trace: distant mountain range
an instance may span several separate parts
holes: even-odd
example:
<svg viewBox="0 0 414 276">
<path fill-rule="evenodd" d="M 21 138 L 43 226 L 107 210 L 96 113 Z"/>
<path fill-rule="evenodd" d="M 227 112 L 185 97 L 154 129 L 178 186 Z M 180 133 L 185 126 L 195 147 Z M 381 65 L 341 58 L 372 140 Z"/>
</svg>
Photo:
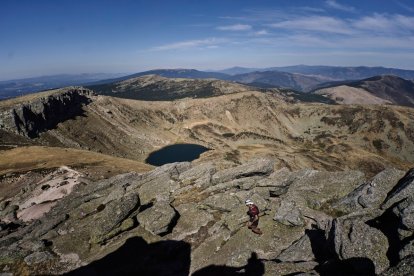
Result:
<svg viewBox="0 0 414 276">
<path fill-rule="evenodd" d="M 311 66 L 300 65 L 296 66 L 264 68 L 263 69 L 253 68 L 235 67 L 216 72 L 201 71 L 193 69 L 161 69 L 146 71 L 114 79 L 103 80 L 93 84 L 107 84 L 147 75 L 157 75 L 168 78 L 178 78 L 207 79 L 211 78 L 242 83 L 262 88 L 288 88 L 303 92 L 307 92 L 336 81 L 352 80 L 353 81 L 381 75 L 395 75 L 405 79 L 414 79 L 414 70 L 405 70 L 392 68 L 376 67 L 346 67 L 324 66 Z"/>
<path fill-rule="evenodd" d="M 27 94 L 35 92 L 68 86 L 75 85 L 81 85 L 93 82 L 104 79 L 118 77 L 125 74 L 117 73 L 113 74 L 107 73 L 92 73 L 90 74 L 63 74 L 37 77 L 21 79 L 10 80 L 4 81 L 0 81 L 0 99 L 10 98 Z"/>
<path fill-rule="evenodd" d="M 293 66 L 260 68 L 256 68 L 234 67 L 218 71 L 219 72 L 233 75 L 249 73 L 253 72 L 276 71 L 301 74 L 321 77 L 333 80 L 357 80 L 371 77 L 379 75 L 395 75 L 405 79 L 414 79 L 414 70 L 407 70 L 394 68 L 376 67 L 369 67 L 365 66 L 353 67 L 327 66 L 318 66 L 298 65 Z"/>
<path fill-rule="evenodd" d="M 201 71 L 193 69 L 160 69 L 141 72 L 129 75 L 117 74 L 91 74 L 69 75 L 57 75 L 0 82 L 0 99 L 7 98 L 49 89 L 63 87 L 73 85 L 101 85 L 113 83 L 147 75 L 157 75 L 168 78 L 211 79 L 216 79 L 237 82 L 261 88 L 287 88 L 296 90 L 302 92 L 308 92 L 320 88 L 335 85 L 337 81 L 355 81 L 381 75 L 394 75 L 409 80 L 414 80 L 414 70 L 406 70 L 393 68 L 375 67 L 347 67 L 325 66 L 314 66 L 299 65 L 295 66 L 262 68 L 252 68 L 236 67 L 214 72 Z"/>
</svg>

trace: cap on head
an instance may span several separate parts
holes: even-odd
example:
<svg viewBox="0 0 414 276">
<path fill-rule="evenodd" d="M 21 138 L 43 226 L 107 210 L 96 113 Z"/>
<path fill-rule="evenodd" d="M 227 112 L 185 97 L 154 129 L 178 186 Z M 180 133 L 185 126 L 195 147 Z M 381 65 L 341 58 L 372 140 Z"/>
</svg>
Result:
<svg viewBox="0 0 414 276">
<path fill-rule="evenodd" d="M 246 205 L 253 205 L 254 203 L 249 199 L 248 198 L 245 202 Z"/>
</svg>

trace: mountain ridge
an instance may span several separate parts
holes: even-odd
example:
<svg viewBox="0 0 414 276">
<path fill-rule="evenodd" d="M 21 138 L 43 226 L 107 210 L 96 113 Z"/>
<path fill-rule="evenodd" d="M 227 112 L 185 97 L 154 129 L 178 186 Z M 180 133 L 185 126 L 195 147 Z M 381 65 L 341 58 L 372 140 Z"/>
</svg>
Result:
<svg viewBox="0 0 414 276">
<path fill-rule="evenodd" d="M 333 100 L 336 98 L 338 103 L 344 102 L 348 103 L 358 103 L 358 99 L 352 99 L 351 95 L 347 95 L 346 90 L 352 91 L 353 95 L 370 104 L 370 100 L 363 100 L 364 97 L 376 97 L 376 99 L 372 98 L 371 103 L 381 104 L 382 103 L 414 107 L 414 82 L 392 75 L 383 75 L 381 76 L 377 76 L 357 81 L 337 82 L 311 92 L 315 94 L 323 95 Z"/>
<path fill-rule="evenodd" d="M 384 74 L 394 74 L 406 79 L 414 79 L 414 71 L 392 68 L 359 66 L 361 67 L 321 66 L 316 66 L 296 65 L 298 66 L 254 68 L 235 67 L 219 71 L 203 71 L 192 69 L 157 69 L 135 73 L 114 78 L 106 78 L 104 74 L 56 75 L 35 78 L 21 79 L 6 81 L 0 81 L 0 100 L 6 98 L 14 97 L 19 95 L 72 85 L 101 85 L 124 80 L 145 75 L 156 74 L 166 77 L 175 78 L 188 78 L 201 79 L 212 78 L 224 80 L 235 80 L 244 77 L 240 75 L 256 72 L 260 75 L 260 72 L 271 71 L 277 74 L 285 76 L 283 82 L 278 82 L 278 78 L 265 78 L 261 81 L 252 81 L 250 85 L 256 85 L 260 87 L 284 87 L 289 84 L 289 88 L 308 91 L 316 89 L 321 84 L 325 82 L 343 80 L 357 80 Z M 285 79 L 299 79 L 298 75 L 294 74 L 301 74 L 304 84 L 301 81 L 289 83 Z M 312 87 L 309 83 L 316 84 Z"/>
</svg>

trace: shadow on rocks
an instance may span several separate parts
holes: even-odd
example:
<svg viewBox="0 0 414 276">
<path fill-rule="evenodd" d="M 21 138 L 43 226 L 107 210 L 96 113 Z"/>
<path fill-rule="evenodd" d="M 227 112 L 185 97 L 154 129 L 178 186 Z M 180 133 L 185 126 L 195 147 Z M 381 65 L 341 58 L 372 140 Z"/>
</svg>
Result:
<svg viewBox="0 0 414 276">
<path fill-rule="evenodd" d="M 265 270 L 263 262 L 259 259 L 258 259 L 257 255 L 254 251 L 248 261 L 247 265 L 240 267 L 238 267 L 211 265 L 201 269 L 192 274 L 194 276 L 213 276 L 220 275 L 225 276 L 240 275 L 257 276 L 261 276 L 264 274 Z"/>
<path fill-rule="evenodd" d="M 315 257 L 316 262 L 320 265 L 315 267 L 315 271 L 323 276 L 334 275 L 375 275 L 375 267 L 373 262 L 368 258 L 351 258 L 344 260 L 339 260 L 333 252 L 334 251 L 332 247 L 326 239 L 324 231 L 319 229 L 309 229 L 304 232 L 309 238 L 311 242 L 312 251 Z"/>
<path fill-rule="evenodd" d="M 362 275 L 366 276 L 375 275 L 375 267 L 373 262 L 368 258 L 350 258 L 345 260 L 334 260 L 328 261 L 323 264 L 316 267 L 315 269 L 319 274 L 323 276 L 334 275 L 340 276 L 353 275 Z"/>
<path fill-rule="evenodd" d="M 135 237 L 129 239 L 117 250 L 107 255 L 101 259 L 79 268 L 66 274 L 70 276 L 83 275 L 172 275 L 176 275 L 180 276 L 189 275 L 191 260 L 191 248 L 188 243 L 181 241 L 162 241 L 149 244 L 140 237 Z"/>
</svg>

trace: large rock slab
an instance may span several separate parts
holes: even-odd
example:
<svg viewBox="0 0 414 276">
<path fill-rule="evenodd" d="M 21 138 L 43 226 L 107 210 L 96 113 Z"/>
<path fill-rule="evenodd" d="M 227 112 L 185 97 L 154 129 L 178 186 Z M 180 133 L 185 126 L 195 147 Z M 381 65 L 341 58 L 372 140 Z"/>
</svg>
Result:
<svg viewBox="0 0 414 276">
<path fill-rule="evenodd" d="M 414 168 L 411 168 L 406 174 L 392 189 L 387 195 L 386 199 L 384 201 L 381 206 L 381 209 L 387 209 L 394 204 L 414 194 Z"/>
<path fill-rule="evenodd" d="M 184 186 L 191 185 L 195 185 L 199 187 L 204 189 L 211 185 L 211 179 L 213 174 L 216 173 L 216 169 L 213 164 L 209 162 L 210 163 L 201 164 L 192 168 L 187 170 L 180 174 L 179 179 Z"/>
<path fill-rule="evenodd" d="M 128 186 L 126 190 L 128 191 L 135 191 L 143 186 L 150 186 L 154 184 L 154 183 L 160 185 L 173 181 L 177 182 L 179 178 L 180 174 L 190 169 L 191 169 L 191 163 L 187 162 L 178 162 L 176 163 L 172 163 L 168 164 L 158 167 L 151 171 L 147 173 L 139 175 L 139 177 Z M 180 186 L 177 183 L 176 189 Z"/>
<path fill-rule="evenodd" d="M 289 226 L 304 226 L 305 220 L 303 216 L 303 212 L 312 209 L 324 211 L 332 200 L 345 196 L 359 185 L 365 180 L 364 174 L 358 171 L 336 172 L 328 172 L 306 169 L 294 173 L 294 174 L 288 177 L 286 175 L 284 182 L 289 188 L 286 193 L 280 196 L 281 201 L 276 209 L 274 220 Z"/>
<path fill-rule="evenodd" d="M 236 179 L 241 178 L 260 175 L 261 176 L 269 175 L 273 172 L 274 168 L 274 160 L 270 159 L 266 159 L 262 158 L 263 159 L 256 159 L 245 164 L 232 168 L 217 172 L 218 173 L 214 174 L 212 180 L 213 184 L 216 184 Z"/>
<path fill-rule="evenodd" d="M 223 224 L 231 233 L 235 233 L 237 231 L 245 227 L 246 227 L 246 223 L 249 219 L 249 217 L 247 213 L 248 208 L 247 207 L 243 205 L 239 205 L 238 207 L 231 211 L 232 212 L 222 214 L 221 219 L 222 217 Z M 259 218 L 259 229 L 261 224 Z"/>
<path fill-rule="evenodd" d="M 378 274 L 382 272 L 389 267 L 389 261 L 386 254 L 388 249 L 388 240 L 381 231 L 375 228 L 368 226 L 365 222 L 366 219 L 365 214 L 352 214 L 354 215 L 344 216 L 333 220 L 331 229 L 329 233 L 329 240 L 333 242 L 335 252 L 340 260 L 347 260 L 352 259 L 357 260 L 362 258 L 371 261 L 375 267 L 375 273 Z M 368 267 L 363 267 L 360 262 L 357 264 L 350 263 L 358 273 L 366 273 L 371 269 Z"/>
<path fill-rule="evenodd" d="M 281 262 L 304 262 L 316 260 L 313 252 L 312 251 L 312 244 L 310 239 L 308 235 L 303 235 L 300 239 L 296 241 L 286 249 L 279 255 L 277 256 L 277 260 Z"/>
<path fill-rule="evenodd" d="M 119 232 L 115 229 L 121 226 L 122 222 L 132 215 L 131 213 L 135 210 L 140 206 L 140 202 L 139 198 L 137 194 L 130 194 L 118 200 L 115 200 L 109 203 L 102 212 L 98 213 L 98 214 L 94 221 L 94 227 L 92 228 L 91 239 L 91 243 L 100 243 L 110 238 Z"/>
<path fill-rule="evenodd" d="M 379 208 L 380 204 L 383 202 L 387 195 L 387 194 L 404 175 L 404 172 L 396 169 L 386 169 L 378 174 L 369 181 L 365 182 L 349 194 L 343 198 L 334 203 L 333 206 L 334 208 L 346 213 L 352 212 L 366 208 Z"/>
<path fill-rule="evenodd" d="M 304 224 L 304 219 L 302 213 L 298 207 L 296 206 L 295 202 L 287 200 L 284 200 L 276 210 L 275 217 L 274 215 L 274 220 L 285 225 L 290 226 L 303 226 Z"/>
<path fill-rule="evenodd" d="M 145 210 L 137 215 L 137 219 L 140 225 L 150 232 L 156 235 L 160 235 L 165 234 L 170 230 L 171 225 L 174 221 L 178 215 L 174 209 L 166 202 L 157 202 L 154 206 L 150 208 Z"/>
<path fill-rule="evenodd" d="M 358 186 L 365 180 L 365 176 L 362 172 L 358 171 L 334 172 L 330 172 L 311 170 L 306 169 L 298 172 L 289 188 L 287 195 L 294 199 L 299 204 L 299 198 L 303 199 L 300 205 L 306 205 L 306 206 L 314 209 L 318 209 L 333 199 L 342 197 L 351 192 L 354 188 Z"/>
<path fill-rule="evenodd" d="M 221 193 L 219 194 L 213 195 L 204 200 L 202 203 L 204 205 L 211 209 L 216 210 L 223 212 L 230 212 L 235 209 L 240 205 L 244 205 L 244 200 L 243 202 L 235 195 L 234 195 L 227 193 Z"/>
<path fill-rule="evenodd" d="M 204 210 L 199 209 L 196 204 L 182 204 L 176 207 L 176 211 L 180 214 L 180 217 L 177 224 L 174 228 L 172 234 L 173 239 L 182 240 L 186 237 L 193 234 L 197 233 L 201 227 L 205 226 L 214 219 L 213 215 Z"/>
<path fill-rule="evenodd" d="M 197 256 L 204 255 L 205 259 L 202 267 L 212 264 L 226 265 L 229 266 L 238 267 L 246 265 L 252 252 L 256 252 L 259 259 L 264 259 L 268 260 L 275 259 L 283 249 L 287 248 L 292 242 L 300 238 L 303 234 L 303 229 L 290 227 L 275 223 L 270 216 L 265 216 L 260 218 L 259 226 L 264 234 L 259 236 L 243 225 L 231 232 L 231 236 L 223 240 L 213 248 L 207 247 L 203 247 L 203 251 L 201 252 L 197 250 Z M 225 218 L 228 220 L 231 218 L 227 217 Z M 238 219 L 235 217 L 231 219 Z"/>
<path fill-rule="evenodd" d="M 158 167 L 152 171 L 147 174 L 143 177 L 149 180 L 155 179 L 164 174 L 168 174 L 169 176 L 170 177 L 174 179 L 178 179 L 182 173 L 192 168 L 192 166 L 190 162 L 178 162 L 174 163 L 171 163 Z"/>
<path fill-rule="evenodd" d="M 172 193 L 180 188 L 179 183 L 171 179 L 169 174 L 163 174 L 159 177 L 147 182 L 141 186 L 138 190 L 142 205 L 146 205 L 153 202 L 158 201 L 170 201 L 170 197 L 171 193 Z"/>
</svg>

